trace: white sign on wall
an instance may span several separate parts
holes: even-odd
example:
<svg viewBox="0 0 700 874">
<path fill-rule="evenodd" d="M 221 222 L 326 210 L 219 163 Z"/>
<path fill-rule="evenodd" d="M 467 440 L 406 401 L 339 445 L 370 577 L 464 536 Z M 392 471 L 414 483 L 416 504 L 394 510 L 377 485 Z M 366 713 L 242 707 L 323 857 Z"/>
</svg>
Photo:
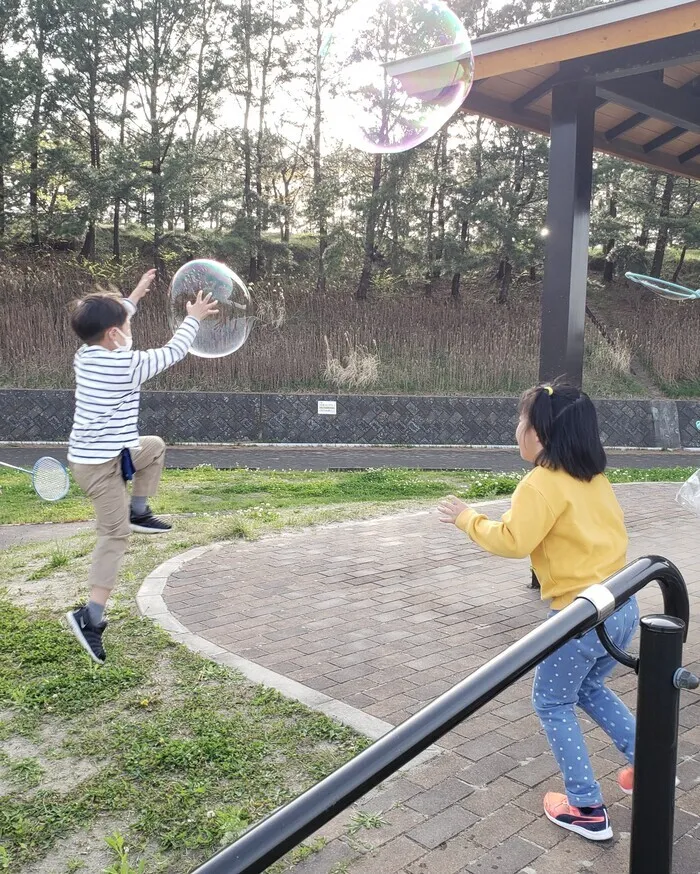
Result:
<svg viewBox="0 0 700 874">
<path fill-rule="evenodd" d="M 337 415 L 337 401 L 318 401 L 318 415 Z"/>
</svg>

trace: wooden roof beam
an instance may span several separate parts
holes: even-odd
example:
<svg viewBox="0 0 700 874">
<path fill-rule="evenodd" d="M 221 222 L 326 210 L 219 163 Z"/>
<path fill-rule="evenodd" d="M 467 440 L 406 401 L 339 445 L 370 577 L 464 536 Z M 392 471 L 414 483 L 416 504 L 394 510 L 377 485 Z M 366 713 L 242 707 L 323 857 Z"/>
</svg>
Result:
<svg viewBox="0 0 700 874">
<path fill-rule="evenodd" d="M 687 132 L 687 128 L 680 126 L 675 126 L 643 145 L 644 152 L 648 153 L 661 147 L 678 138 Z M 692 94 L 695 99 L 699 96 L 698 91 L 700 87 L 700 75 L 680 87 L 679 91 L 688 94 Z"/>
<path fill-rule="evenodd" d="M 649 115 L 639 112 L 627 118 L 605 132 L 604 137 L 610 142 L 628 131 L 641 124 L 649 119 Z"/>
<path fill-rule="evenodd" d="M 700 42 L 696 31 L 591 55 L 562 63 L 562 71 L 567 70 L 573 75 L 593 76 L 597 81 L 626 77 L 663 70 L 667 67 L 694 63 L 700 61 Z"/>
<path fill-rule="evenodd" d="M 646 143 L 642 146 L 643 150 L 647 154 L 658 149 L 681 136 L 688 131 L 685 127 L 675 126 Z"/>
<path fill-rule="evenodd" d="M 680 164 L 684 164 L 690 161 L 694 158 L 700 155 L 700 144 L 695 146 L 683 153 L 678 156 L 678 160 Z"/>
<path fill-rule="evenodd" d="M 550 92 L 555 85 L 565 82 L 572 81 L 571 73 L 567 71 L 558 71 L 547 78 L 512 102 L 513 111 L 519 112 L 524 110 L 541 97 Z M 596 108 L 597 108 L 609 101 L 602 99 L 597 99 Z"/>
<path fill-rule="evenodd" d="M 640 146 L 621 141 L 611 143 L 602 135 L 596 134 L 594 142 L 596 150 L 670 173 L 700 179 L 700 167 L 696 164 L 687 167 L 689 162 L 700 154 L 700 146 L 689 150 L 677 158 L 661 152 L 645 154 Z M 515 113 L 509 103 L 472 90 L 462 107 L 464 111 L 484 116 L 500 122 L 540 133 L 546 135 L 550 134 L 550 121 L 549 117 L 533 110 L 527 110 L 521 113 Z"/>
<path fill-rule="evenodd" d="M 689 131 L 700 133 L 700 100 L 686 90 L 674 88 L 660 82 L 655 78 L 637 76 L 612 81 L 598 82 L 596 91 L 600 97 L 612 102 L 625 106 L 637 113 L 642 113 Z"/>
</svg>

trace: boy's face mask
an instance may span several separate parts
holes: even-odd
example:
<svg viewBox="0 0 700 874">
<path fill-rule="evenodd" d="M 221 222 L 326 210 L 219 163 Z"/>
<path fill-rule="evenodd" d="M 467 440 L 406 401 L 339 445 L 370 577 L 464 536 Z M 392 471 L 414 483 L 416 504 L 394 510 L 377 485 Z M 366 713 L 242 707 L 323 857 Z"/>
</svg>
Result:
<svg viewBox="0 0 700 874">
<path fill-rule="evenodd" d="M 120 350 L 126 351 L 130 351 L 133 346 L 133 338 L 131 334 L 127 335 L 121 329 L 117 328 L 115 329 L 122 339 L 122 343 L 115 340 L 116 348 Z"/>
</svg>

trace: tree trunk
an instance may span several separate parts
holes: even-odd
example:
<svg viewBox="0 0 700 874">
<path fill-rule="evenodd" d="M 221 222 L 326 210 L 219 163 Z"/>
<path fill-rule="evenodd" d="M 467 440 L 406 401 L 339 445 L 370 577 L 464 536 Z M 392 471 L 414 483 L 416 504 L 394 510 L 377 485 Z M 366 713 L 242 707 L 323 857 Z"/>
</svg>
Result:
<svg viewBox="0 0 700 874">
<path fill-rule="evenodd" d="M 262 244 L 263 218 L 263 146 L 265 130 L 265 117 L 268 100 L 268 76 L 272 53 L 276 22 L 276 6 L 273 0 L 270 13 L 269 36 L 267 45 L 261 66 L 261 77 L 259 110 L 258 114 L 259 119 L 255 153 L 255 188 L 256 188 L 254 233 L 255 267 L 255 277 L 259 278 L 264 270 L 264 256 Z"/>
<path fill-rule="evenodd" d="M 447 145 L 449 121 L 441 131 L 440 168 L 440 183 L 438 189 L 437 218 L 437 227 L 438 231 L 435 264 L 433 275 L 435 281 L 439 280 L 442 274 L 445 246 L 446 209 L 445 205 L 448 165 Z"/>
<path fill-rule="evenodd" d="M 243 202 L 246 230 L 249 240 L 249 260 L 248 277 L 249 281 L 257 281 L 257 253 L 254 247 L 254 236 L 253 223 L 254 209 L 252 187 L 253 176 L 252 165 L 252 145 L 250 131 L 250 118 L 253 96 L 252 45 L 252 12 L 250 0 L 244 0 L 242 7 L 242 16 L 246 78 L 246 87 L 244 105 L 243 136 L 244 168 L 243 191 Z"/>
<path fill-rule="evenodd" d="M 661 274 L 669 235 L 669 224 L 667 220 L 670 213 L 670 208 L 675 182 L 675 177 L 671 174 L 667 175 L 661 201 L 659 228 L 653 260 L 650 275 L 658 278 Z"/>
<path fill-rule="evenodd" d="M 503 304 L 507 303 L 512 277 L 512 265 L 507 257 L 502 260 L 499 268 L 500 280 L 499 292 L 497 300 L 499 304 Z"/>
<path fill-rule="evenodd" d="M 365 226 L 364 255 L 363 265 L 355 297 L 359 300 L 367 299 L 370 285 L 375 255 L 376 224 L 378 216 L 378 194 L 381 182 L 382 164 L 382 153 L 375 154 L 371 194 L 368 206 Z"/>
<path fill-rule="evenodd" d="M 682 249 L 680 254 L 679 261 L 674 271 L 672 279 L 672 283 L 677 283 L 684 264 L 685 259 L 687 251 L 687 245 L 683 245 Z"/>
<path fill-rule="evenodd" d="M 616 242 L 615 238 L 609 238 L 604 247 L 604 253 L 606 256 L 604 267 L 603 276 L 604 281 L 611 283 L 614 277 L 615 264 L 613 259 L 608 257 L 615 247 Z M 613 190 L 610 196 L 608 211 L 608 216 L 615 219 L 618 215 L 616 194 Z"/>
<path fill-rule="evenodd" d="M 164 272 L 164 267 L 160 255 L 161 240 L 163 235 L 165 206 L 163 186 L 161 148 L 162 149 L 158 102 L 160 82 L 161 30 L 160 4 L 154 3 L 152 23 L 153 29 L 153 57 L 150 81 L 149 103 L 150 125 L 151 177 L 151 186 L 153 201 L 153 225 L 154 229 L 153 246 L 153 254 L 154 264 L 161 278 Z"/>
<path fill-rule="evenodd" d="M 6 232 L 6 222 L 5 199 L 5 189 L 4 168 L 2 164 L 0 164 L 0 237 L 4 236 Z"/>
<path fill-rule="evenodd" d="M 122 89 L 122 101 L 119 126 L 119 143 L 122 148 L 125 143 L 125 136 L 129 89 L 131 77 L 130 63 L 131 59 L 131 31 L 129 29 L 126 35 L 126 51 Z M 112 249 L 114 258 L 118 263 L 121 259 L 120 238 L 120 213 L 121 199 L 118 194 L 114 199 L 113 232 Z M 125 225 L 128 219 L 128 190 L 124 201 L 126 206 L 125 213 Z M 129 2 L 126 9 L 131 9 Z"/>
<path fill-rule="evenodd" d="M 427 215 L 426 248 L 426 265 L 424 291 L 425 297 L 431 297 L 433 290 L 433 279 L 435 267 L 435 248 L 433 236 L 433 229 L 436 205 L 438 198 L 440 167 L 440 156 L 442 147 L 440 134 L 437 139 L 433 160 L 432 186 L 431 191 L 430 203 Z"/>
<path fill-rule="evenodd" d="M 97 94 L 97 76 L 100 65 L 99 48 L 99 37 L 97 25 L 95 25 L 92 32 L 93 46 L 92 56 L 90 60 L 90 89 L 88 99 L 88 116 L 90 147 L 90 154 L 91 168 L 99 173 L 101 161 L 101 147 L 97 114 L 96 98 Z M 94 261 L 96 256 L 96 217 L 97 206 L 93 203 L 89 204 L 90 211 L 85 239 L 81 252 L 82 257 L 88 260 Z"/>
<path fill-rule="evenodd" d="M 30 213 L 30 237 L 33 245 L 38 246 L 40 242 L 40 237 L 38 213 L 38 193 L 39 181 L 38 177 L 39 155 L 39 141 L 41 117 L 41 111 L 43 92 L 43 86 L 39 84 L 35 93 L 31 119 L 30 136 L 29 191 Z M 43 40 L 42 43 L 42 50 L 39 60 L 39 68 L 41 69 L 43 58 Z"/>
<path fill-rule="evenodd" d="M 466 251 L 469 227 L 469 222 L 465 220 L 461 222 L 460 237 L 460 254 L 462 254 Z M 460 297 L 461 271 L 457 271 L 453 274 L 451 286 L 451 296 L 456 299 Z"/>
<path fill-rule="evenodd" d="M 645 210 L 643 217 L 643 222 L 640 235 L 638 239 L 639 246 L 645 250 L 649 244 L 649 213 Z M 659 179 L 659 174 L 655 173 L 651 176 L 649 190 L 648 203 L 651 204 L 655 203 Z"/>
<path fill-rule="evenodd" d="M 283 200 L 282 223 L 282 242 L 289 244 L 290 240 L 290 179 L 283 173 L 283 183 L 284 187 Z M 325 290 L 325 278 L 324 283 L 323 290 Z"/>
<path fill-rule="evenodd" d="M 323 295 L 326 290 L 325 254 L 328 246 L 327 205 L 323 196 L 323 175 L 321 159 L 321 130 L 322 116 L 321 93 L 321 65 L 323 34 L 323 0 L 317 0 L 316 7 L 316 72 L 314 88 L 314 123 L 313 146 L 313 182 L 318 224 L 318 241 L 319 245 L 317 279 L 317 291 Z"/>
<path fill-rule="evenodd" d="M 80 254 L 83 259 L 94 261 L 95 259 L 96 241 L 96 229 L 94 221 L 89 220 L 84 242 Z"/>
</svg>

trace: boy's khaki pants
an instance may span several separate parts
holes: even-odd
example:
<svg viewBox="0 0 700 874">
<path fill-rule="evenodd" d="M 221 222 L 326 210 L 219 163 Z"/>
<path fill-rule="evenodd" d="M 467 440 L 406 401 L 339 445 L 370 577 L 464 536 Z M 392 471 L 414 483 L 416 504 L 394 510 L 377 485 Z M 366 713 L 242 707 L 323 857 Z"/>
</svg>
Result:
<svg viewBox="0 0 700 874">
<path fill-rule="evenodd" d="M 102 464 L 90 465 L 71 463 L 70 468 L 76 481 L 93 503 L 96 514 L 97 543 L 94 549 L 88 582 L 91 588 L 95 586 L 110 590 L 115 586 L 118 573 L 126 551 L 130 529 L 130 506 L 128 493 L 121 469 L 121 454 Z M 140 497 L 150 497 L 156 493 L 164 465 L 166 447 L 162 439 L 155 436 L 141 437 L 139 448 L 130 450 L 135 471 L 132 488 L 132 495 Z"/>
</svg>

